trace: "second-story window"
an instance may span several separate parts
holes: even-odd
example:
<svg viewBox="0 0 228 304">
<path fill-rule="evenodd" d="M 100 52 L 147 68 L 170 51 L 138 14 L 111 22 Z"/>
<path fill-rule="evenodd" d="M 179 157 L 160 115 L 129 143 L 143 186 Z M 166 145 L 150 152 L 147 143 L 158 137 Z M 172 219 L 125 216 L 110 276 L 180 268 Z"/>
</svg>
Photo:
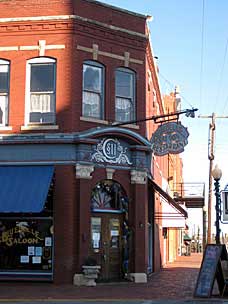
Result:
<svg viewBox="0 0 228 304">
<path fill-rule="evenodd" d="M 135 73 L 129 69 L 125 68 L 119 68 L 116 70 L 115 77 L 115 117 L 116 121 L 123 122 L 125 122 L 133 120 L 136 118 L 135 99 Z"/>
<path fill-rule="evenodd" d="M 0 126 L 6 126 L 8 123 L 8 113 L 9 95 L 9 61 L 3 60 L 0 59 Z"/>
<path fill-rule="evenodd" d="M 51 124 L 55 123 L 55 94 L 56 72 L 56 61 L 53 59 L 44 57 L 40 57 L 28 61 L 28 78 L 27 87 L 28 85 L 27 94 L 27 110 L 28 108 L 27 122 L 31 124 Z"/>
<path fill-rule="evenodd" d="M 104 67 L 100 64 L 94 61 L 85 61 L 83 65 L 83 85 L 82 108 L 82 115 L 86 117 L 91 117 L 99 119 L 103 119 L 104 114 Z"/>
</svg>

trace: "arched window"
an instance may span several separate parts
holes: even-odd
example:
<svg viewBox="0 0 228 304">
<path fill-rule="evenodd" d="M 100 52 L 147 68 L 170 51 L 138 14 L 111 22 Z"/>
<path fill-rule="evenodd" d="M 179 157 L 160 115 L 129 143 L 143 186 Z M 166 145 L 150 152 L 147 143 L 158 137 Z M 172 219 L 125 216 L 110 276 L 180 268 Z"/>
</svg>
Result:
<svg viewBox="0 0 228 304">
<path fill-rule="evenodd" d="M 121 122 L 125 122 L 136 119 L 135 93 L 135 74 L 132 70 L 125 68 L 119 68 L 116 70 L 115 77 L 115 117 L 116 121 Z"/>
<path fill-rule="evenodd" d="M 127 213 L 128 211 L 128 199 L 126 194 L 122 186 L 118 183 L 111 180 L 103 180 L 97 184 L 93 190 L 91 200 L 91 208 L 93 211 L 106 210 L 112 212 L 114 211 L 119 212 L 123 212 Z"/>
<path fill-rule="evenodd" d="M 9 61 L 4 60 L 0 59 L 0 126 L 6 126 L 8 123 L 8 117 L 9 99 L 9 69 L 10 65 Z"/>
<path fill-rule="evenodd" d="M 39 57 L 27 61 L 27 70 L 26 93 L 26 110 L 27 108 L 26 123 L 29 124 L 54 124 L 56 117 L 56 80 L 56 60 L 51 58 L 45 57 Z"/>
<path fill-rule="evenodd" d="M 91 117 L 99 119 L 104 119 L 104 66 L 94 61 L 85 61 L 83 64 L 83 85 L 82 108 L 82 115 L 86 117 Z"/>
</svg>

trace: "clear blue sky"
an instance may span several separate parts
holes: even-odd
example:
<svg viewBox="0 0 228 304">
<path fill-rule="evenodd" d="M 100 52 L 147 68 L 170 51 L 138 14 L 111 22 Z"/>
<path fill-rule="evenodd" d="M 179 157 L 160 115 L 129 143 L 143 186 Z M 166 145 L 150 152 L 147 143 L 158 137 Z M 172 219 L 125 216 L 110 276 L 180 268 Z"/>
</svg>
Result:
<svg viewBox="0 0 228 304">
<path fill-rule="evenodd" d="M 208 182 L 209 162 L 207 158 L 208 154 L 208 132 L 210 119 L 198 118 L 198 115 L 211 115 L 213 111 L 218 115 L 228 115 L 228 16 L 228 0 L 143 0 L 139 1 L 125 0 L 104 0 L 102 2 L 147 15 L 153 16 L 153 21 L 149 22 L 152 46 L 154 51 L 154 55 L 158 56 L 158 64 L 160 72 L 160 78 L 161 92 L 169 94 L 177 84 L 180 88 L 182 99 L 182 109 L 194 107 L 200 109 L 196 113 L 197 119 L 183 118 L 182 122 L 187 127 L 190 134 L 189 143 L 185 151 L 181 154 L 184 161 L 184 176 L 186 182 L 205 182 L 208 189 Z M 221 183 L 222 189 L 228 182 L 228 118 L 224 119 L 216 119 L 216 139 L 214 164 L 218 163 L 223 172 Z"/>
</svg>

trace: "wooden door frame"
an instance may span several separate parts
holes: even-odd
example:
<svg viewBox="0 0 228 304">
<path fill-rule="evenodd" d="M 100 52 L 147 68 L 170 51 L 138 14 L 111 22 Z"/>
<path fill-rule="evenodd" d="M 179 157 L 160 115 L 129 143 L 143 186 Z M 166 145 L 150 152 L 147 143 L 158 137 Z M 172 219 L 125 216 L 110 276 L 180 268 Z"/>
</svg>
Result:
<svg viewBox="0 0 228 304">
<path fill-rule="evenodd" d="M 91 231 L 91 245 L 90 250 L 91 256 L 93 256 L 101 266 L 101 279 L 108 280 L 112 280 L 113 278 L 111 271 L 110 256 L 112 259 L 111 252 L 111 247 L 109 246 L 110 242 L 110 232 L 111 234 L 109 223 L 110 225 L 110 219 L 114 218 L 119 220 L 119 244 L 118 248 L 119 260 L 119 270 L 118 279 L 121 279 L 122 271 L 121 272 L 122 266 L 122 248 L 123 226 L 123 213 L 119 212 L 109 212 L 106 211 L 102 212 L 91 212 L 91 219 L 95 217 L 96 218 L 101 218 L 101 229 L 100 244 L 99 249 L 92 248 L 92 230 Z M 91 228 L 92 229 L 92 225 Z"/>
</svg>

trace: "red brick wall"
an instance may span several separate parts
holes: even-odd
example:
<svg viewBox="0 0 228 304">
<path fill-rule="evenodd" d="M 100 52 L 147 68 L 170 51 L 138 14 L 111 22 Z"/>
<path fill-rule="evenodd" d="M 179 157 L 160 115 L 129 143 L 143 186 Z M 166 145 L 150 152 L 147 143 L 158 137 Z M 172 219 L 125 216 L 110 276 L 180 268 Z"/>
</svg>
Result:
<svg viewBox="0 0 228 304">
<path fill-rule="evenodd" d="M 55 15 L 59 15 L 72 14 L 73 10 L 72 1 L 70 0 L 53 0 L 49 1 L 43 0 L 1 0 L 0 5 L 1 9 L 0 10 L 0 18 L 24 17 L 33 16 L 37 16 L 44 15 L 42 16 Z"/>
<path fill-rule="evenodd" d="M 1 0 L 0 6 L 1 10 L 0 18 L 26 17 L 31 16 L 44 16 L 67 15 L 78 15 L 82 17 L 92 19 L 115 26 L 124 28 L 132 31 L 139 32 L 145 35 L 145 23 L 146 17 L 140 17 L 137 15 L 132 14 L 127 14 L 123 11 L 119 10 L 100 4 L 96 2 L 83 0 L 53 0 L 49 1 L 43 0 Z"/>
<path fill-rule="evenodd" d="M 77 214 L 76 205 L 76 187 L 75 170 L 75 166 L 56 166 L 55 177 L 54 204 L 54 234 L 55 238 L 54 243 L 55 247 L 54 254 L 55 258 L 54 259 L 54 277 L 55 283 L 72 283 L 73 273 L 74 275 L 76 264 L 77 264 L 76 257 L 77 240 L 75 239 L 76 231 Z"/>
<path fill-rule="evenodd" d="M 79 21 L 51 21 L 28 21 L 0 24 L 0 31 L 1 37 L 0 46 L 15 46 L 38 45 L 38 40 L 46 40 L 46 44 L 52 45 L 61 44 L 65 45 L 65 50 L 46 50 L 45 55 L 55 58 L 57 62 L 57 77 L 56 98 L 57 120 L 61 132 L 68 132 L 88 129 L 97 125 L 96 123 L 80 122 L 82 104 L 82 68 L 83 60 L 93 59 L 92 54 L 77 50 L 78 45 L 90 48 L 96 43 L 101 51 L 117 55 L 124 56 L 124 52 L 130 52 L 130 57 L 145 62 L 146 39 L 115 31 Z M 0 51 L 0 58 L 11 60 L 10 89 L 10 104 L 9 125 L 13 127 L 12 133 L 20 132 L 20 127 L 24 125 L 26 60 L 39 56 L 38 50 L 26 51 Z M 51 2 L 40 0 L 38 7 L 37 1 L 29 0 L 0 1 L 0 17 L 40 16 L 72 14 L 71 1 L 55 1 Z M 115 21 L 115 25 L 127 27 L 132 30 L 132 24 L 134 20 L 134 29 L 142 32 L 145 25 L 144 19 L 102 6 L 85 0 L 75 1 L 75 14 L 87 17 L 111 24 Z M 98 61 L 104 65 L 106 70 L 105 87 L 105 120 L 114 121 L 114 105 L 115 99 L 114 95 L 115 85 L 114 77 L 115 69 L 124 65 L 124 61 L 103 56 L 99 56 Z M 145 115 L 145 64 L 130 63 L 129 68 L 136 72 L 136 90 L 137 118 L 142 119 Z M 145 136 L 145 123 L 141 123 L 140 133 Z"/>
<path fill-rule="evenodd" d="M 90 1 L 78 0 L 74 0 L 74 14 L 79 15 L 83 17 L 97 20 L 97 21 L 124 28 L 132 31 L 139 32 L 145 35 L 145 23 L 146 17 L 140 17 L 136 15 L 127 14 L 123 11 L 114 9 L 96 2 Z"/>
</svg>

